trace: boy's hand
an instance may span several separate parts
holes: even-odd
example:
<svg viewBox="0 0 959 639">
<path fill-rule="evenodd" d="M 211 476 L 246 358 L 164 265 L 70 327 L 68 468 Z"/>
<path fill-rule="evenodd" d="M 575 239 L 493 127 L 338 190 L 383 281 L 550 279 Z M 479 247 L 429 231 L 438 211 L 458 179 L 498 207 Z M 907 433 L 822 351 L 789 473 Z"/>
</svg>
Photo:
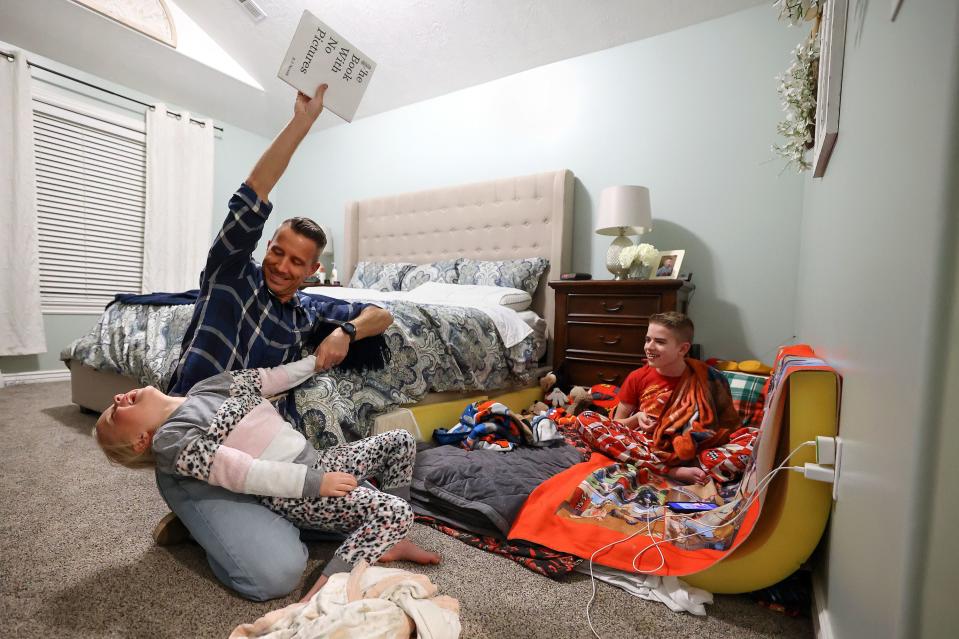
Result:
<svg viewBox="0 0 959 639">
<path fill-rule="evenodd" d="M 312 99 L 303 93 L 298 92 L 294 107 L 294 116 L 306 116 L 312 122 L 318 118 L 323 109 L 323 99 L 328 86 L 327 84 L 323 84 L 318 87 L 314 97 Z"/>
<path fill-rule="evenodd" d="M 638 427 L 645 432 L 649 432 L 655 429 L 657 421 L 655 418 L 643 412 L 637 413 Z"/>
<path fill-rule="evenodd" d="M 670 469 L 667 473 L 668 476 L 677 480 L 685 484 L 691 484 L 695 483 L 701 485 L 705 485 L 709 479 L 709 475 L 699 467 L 690 466 L 684 467 L 675 467 Z"/>
<path fill-rule="evenodd" d="M 337 472 L 326 472 L 321 480 L 320 495 L 324 497 L 342 497 L 353 490 L 357 487 L 357 481 L 355 477 L 347 473 Z"/>
</svg>

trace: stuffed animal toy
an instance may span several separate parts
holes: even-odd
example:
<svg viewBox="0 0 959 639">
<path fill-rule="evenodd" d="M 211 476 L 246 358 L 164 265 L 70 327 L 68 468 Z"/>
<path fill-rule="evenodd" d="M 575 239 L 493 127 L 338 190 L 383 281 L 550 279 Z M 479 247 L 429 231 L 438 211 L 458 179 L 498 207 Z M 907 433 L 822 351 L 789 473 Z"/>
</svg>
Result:
<svg viewBox="0 0 959 639">
<path fill-rule="evenodd" d="M 545 394 L 550 388 L 556 387 L 557 383 L 557 377 L 554 372 L 550 372 L 545 375 L 539 380 L 539 384 Z"/>
<path fill-rule="evenodd" d="M 550 393 L 549 392 L 543 400 L 553 407 L 559 407 L 567 405 L 569 401 L 568 397 L 564 394 L 560 388 L 556 387 Z"/>
<path fill-rule="evenodd" d="M 574 406 L 581 401 L 585 399 L 589 396 L 589 391 L 585 387 L 579 386 L 575 386 L 570 390 L 569 397 L 571 406 Z"/>
<path fill-rule="evenodd" d="M 550 406 L 545 403 L 541 401 L 537 401 L 530 406 L 525 412 L 525 414 L 530 415 L 538 415 L 549 411 Z"/>
</svg>

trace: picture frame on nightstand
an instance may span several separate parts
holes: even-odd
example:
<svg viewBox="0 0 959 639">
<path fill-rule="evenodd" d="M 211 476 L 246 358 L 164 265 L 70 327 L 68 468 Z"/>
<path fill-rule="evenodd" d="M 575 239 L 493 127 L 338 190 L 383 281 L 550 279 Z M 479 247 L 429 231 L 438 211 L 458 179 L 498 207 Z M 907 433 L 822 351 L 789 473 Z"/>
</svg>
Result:
<svg viewBox="0 0 959 639">
<path fill-rule="evenodd" d="M 649 279 L 678 279 L 680 276 L 680 271 L 686 250 L 661 251 L 657 261 L 654 265 Z"/>
</svg>

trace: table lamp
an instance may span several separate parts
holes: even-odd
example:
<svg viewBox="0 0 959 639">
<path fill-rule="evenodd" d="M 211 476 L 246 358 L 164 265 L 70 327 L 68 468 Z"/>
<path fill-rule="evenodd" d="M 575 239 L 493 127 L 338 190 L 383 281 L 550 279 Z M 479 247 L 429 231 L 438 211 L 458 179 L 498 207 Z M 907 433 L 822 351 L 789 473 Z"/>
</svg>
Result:
<svg viewBox="0 0 959 639">
<path fill-rule="evenodd" d="M 623 267 L 619 261 L 619 254 L 624 248 L 634 244 L 627 236 L 644 234 L 652 228 L 650 200 L 648 188 L 640 186 L 611 186 L 601 192 L 599 207 L 595 228 L 595 232 L 600 235 L 615 236 L 607 252 L 606 261 L 607 268 L 614 276 L 615 281 L 625 279 L 630 267 Z"/>
<path fill-rule="evenodd" d="M 320 256 L 321 268 L 323 271 L 323 277 L 327 282 L 332 282 L 334 263 L 333 236 L 331 227 L 321 223 L 320 226 L 323 231 L 327 241 L 326 245 Z"/>
</svg>

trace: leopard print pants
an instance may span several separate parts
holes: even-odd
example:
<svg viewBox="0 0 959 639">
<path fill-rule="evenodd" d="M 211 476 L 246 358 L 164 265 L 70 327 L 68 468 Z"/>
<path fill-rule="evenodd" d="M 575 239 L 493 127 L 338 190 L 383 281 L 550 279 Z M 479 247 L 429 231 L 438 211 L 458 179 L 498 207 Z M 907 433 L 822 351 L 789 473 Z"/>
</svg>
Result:
<svg viewBox="0 0 959 639">
<path fill-rule="evenodd" d="M 267 507 L 299 527 L 346 533 L 348 537 L 334 553 L 351 566 L 363 559 L 372 564 L 394 545 L 406 537 L 412 525 L 414 514 L 408 502 L 395 495 L 361 486 L 342 497 L 318 497 L 297 499 L 266 497 L 262 500 Z M 338 445 L 332 448 L 318 451 L 318 460 L 314 468 L 330 472 L 342 472 L 354 475 L 359 480 L 372 477 L 385 492 L 392 489 L 408 490 L 412 477 L 416 446 L 413 436 L 405 430 L 393 430 L 358 442 Z"/>
</svg>

